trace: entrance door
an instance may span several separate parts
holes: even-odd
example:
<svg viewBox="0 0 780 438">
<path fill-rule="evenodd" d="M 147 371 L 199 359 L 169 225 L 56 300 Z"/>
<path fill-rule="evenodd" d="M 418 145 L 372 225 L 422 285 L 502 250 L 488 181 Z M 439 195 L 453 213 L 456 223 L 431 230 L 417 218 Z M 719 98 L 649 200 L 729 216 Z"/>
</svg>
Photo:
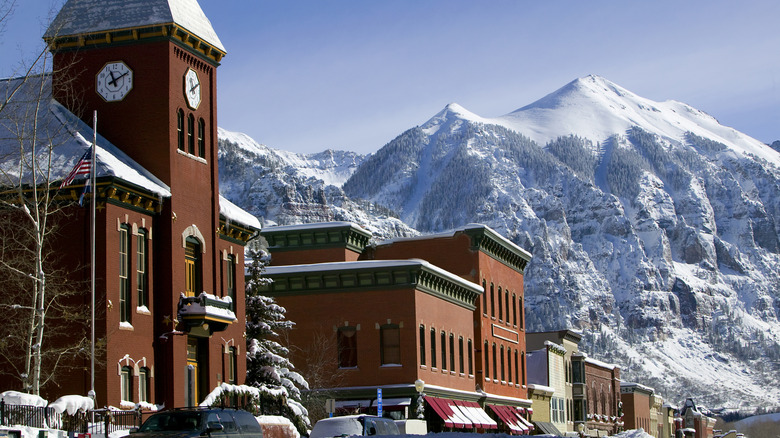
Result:
<svg viewBox="0 0 780 438">
<path fill-rule="evenodd" d="M 189 338 L 187 345 L 187 362 L 185 395 L 187 406 L 192 407 L 198 405 L 198 384 L 199 380 L 198 371 L 198 338 Z"/>
</svg>

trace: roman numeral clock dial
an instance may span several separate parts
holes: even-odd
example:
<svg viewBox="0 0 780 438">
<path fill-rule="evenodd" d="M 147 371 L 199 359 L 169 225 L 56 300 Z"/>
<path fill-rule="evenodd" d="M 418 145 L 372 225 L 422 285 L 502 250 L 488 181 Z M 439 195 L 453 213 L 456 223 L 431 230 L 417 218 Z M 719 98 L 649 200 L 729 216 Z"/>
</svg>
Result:
<svg viewBox="0 0 780 438">
<path fill-rule="evenodd" d="M 121 101 L 129 93 L 133 86 L 133 71 L 122 61 L 107 63 L 96 76 L 96 91 L 105 101 L 110 102 Z"/>
</svg>

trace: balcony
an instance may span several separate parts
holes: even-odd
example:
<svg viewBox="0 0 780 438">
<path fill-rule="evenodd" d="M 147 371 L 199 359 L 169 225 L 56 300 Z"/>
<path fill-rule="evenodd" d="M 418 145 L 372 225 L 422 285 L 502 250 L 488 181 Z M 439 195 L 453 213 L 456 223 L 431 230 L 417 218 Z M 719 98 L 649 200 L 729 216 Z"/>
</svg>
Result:
<svg viewBox="0 0 780 438">
<path fill-rule="evenodd" d="M 178 319 L 184 324 L 186 332 L 198 326 L 211 334 L 215 332 L 224 331 L 231 323 L 238 321 L 232 309 L 233 303 L 229 297 L 221 298 L 204 292 L 197 296 L 189 297 L 181 294 L 178 306 Z"/>
</svg>

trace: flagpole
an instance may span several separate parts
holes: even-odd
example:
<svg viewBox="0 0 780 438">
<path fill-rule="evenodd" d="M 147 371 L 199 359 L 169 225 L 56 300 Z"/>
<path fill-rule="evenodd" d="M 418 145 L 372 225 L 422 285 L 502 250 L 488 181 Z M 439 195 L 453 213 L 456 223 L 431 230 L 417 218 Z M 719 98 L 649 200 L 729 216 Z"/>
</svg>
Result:
<svg viewBox="0 0 780 438">
<path fill-rule="evenodd" d="M 92 186 L 91 219 L 91 305 L 91 384 L 91 388 L 89 393 L 92 399 L 96 400 L 95 383 L 95 286 L 95 276 L 96 270 L 95 266 L 96 258 L 95 240 L 96 220 L 96 203 L 97 199 L 96 182 L 96 154 L 97 132 L 97 111 L 93 110 L 93 140 L 91 156 L 91 162 L 90 181 Z"/>
</svg>

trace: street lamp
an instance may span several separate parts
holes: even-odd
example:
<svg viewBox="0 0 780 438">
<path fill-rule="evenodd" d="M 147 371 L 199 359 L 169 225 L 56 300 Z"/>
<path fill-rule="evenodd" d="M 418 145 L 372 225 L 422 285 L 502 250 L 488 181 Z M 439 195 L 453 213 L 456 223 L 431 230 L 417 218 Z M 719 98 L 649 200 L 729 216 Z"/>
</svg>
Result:
<svg viewBox="0 0 780 438">
<path fill-rule="evenodd" d="M 417 418 L 421 420 L 424 419 L 424 398 L 425 394 L 424 393 L 425 383 L 422 379 L 417 379 L 414 383 L 415 390 L 417 391 L 418 395 L 416 406 L 416 414 Z"/>
</svg>

